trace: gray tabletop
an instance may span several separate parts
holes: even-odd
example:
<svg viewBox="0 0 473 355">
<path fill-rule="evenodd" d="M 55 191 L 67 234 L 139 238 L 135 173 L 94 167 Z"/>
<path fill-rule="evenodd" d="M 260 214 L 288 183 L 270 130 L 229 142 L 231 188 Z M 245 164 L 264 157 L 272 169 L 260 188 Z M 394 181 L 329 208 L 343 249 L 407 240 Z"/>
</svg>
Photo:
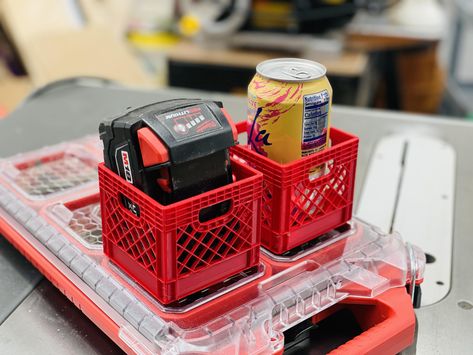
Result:
<svg viewBox="0 0 473 355">
<path fill-rule="evenodd" d="M 473 260 L 470 255 L 473 251 L 473 186 L 472 182 L 473 172 L 473 124 L 454 120 L 344 107 L 333 107 L 333 125 L 357 134 L 360 138 L 360 151 L 357 175 L 356 195 L 358 196 L 363 183 L 370 156 L 379 138 L 391 133 L 406 132 L 425 132 L 442 138 L 456 148 L 457 160 L 453 260 L 451 289 L 446 298 L 436 304 L 416 310 L 418 325 L 417 344 L 406 352 L 422 354 L 465 354 L 473 352 L 473 311 L 464 300 L 473 304 Z M 245 98 L 219 94 L 203 93 L 173 89 L 150 92 L 120 88 L 98 80 L 83 79 L 63 82 L 47 88 L 31 97 L 26 104 L 0 123 L 0 157 L 6 157 L 19 152 L 27 151 L 96 132 L 100 119 L 120 113 L 128 106 L 137 106 L 160 100 L 181 97 L 203 97 L 221 100 L 235 120 L 242 120 L 246 113 Z M 58 291 L 35 270 L 35 269 L 1 237 L 0 248 L 0 353 L 116 353 L 120 350 Z"/>
</svg>

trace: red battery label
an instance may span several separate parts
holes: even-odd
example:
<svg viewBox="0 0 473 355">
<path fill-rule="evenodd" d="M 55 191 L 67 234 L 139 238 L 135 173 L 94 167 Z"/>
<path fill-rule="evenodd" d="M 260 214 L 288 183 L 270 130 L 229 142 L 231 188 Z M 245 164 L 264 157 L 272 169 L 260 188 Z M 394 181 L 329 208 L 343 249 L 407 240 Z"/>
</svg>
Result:
<svg viewBox="0 0 473 355">
<path fill-rule="evenodd" d="M 121 152 L 122 160 L 125 176 L 126 181 L 127 181 L 133 184 L 133 178 L 131 169 L 130 164 L 128 152 L 126 150 L 122 150 Z"/>
</svg>

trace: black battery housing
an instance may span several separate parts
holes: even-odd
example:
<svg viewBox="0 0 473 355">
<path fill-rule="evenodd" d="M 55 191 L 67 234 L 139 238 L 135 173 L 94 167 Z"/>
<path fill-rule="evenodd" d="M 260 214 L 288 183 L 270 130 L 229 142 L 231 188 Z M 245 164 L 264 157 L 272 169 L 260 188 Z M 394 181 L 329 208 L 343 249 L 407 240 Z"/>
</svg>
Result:
<svg viewBox="0 0 473 355">
<path fill-rule="evenodd" d="M 197 99 L 175 99 L 156 103 L 128 111 L 123 115 L 101 122 L 99 130 L 104 149 L 104 162 L 107 167 L 162 204 L 166 205 L 233 182 L 228 148 L 234 145 L 236 139 L 232 125 L 224 112 L 222 103 Z M 169 159 L 153 166 L 146 166 L 143 162 L 144 154 L 141 150 L 138 131 L 144 128 L 150 129 L 164 145 Z M 156 182 L 167 180 L 165 188 Z"/>
</svg>

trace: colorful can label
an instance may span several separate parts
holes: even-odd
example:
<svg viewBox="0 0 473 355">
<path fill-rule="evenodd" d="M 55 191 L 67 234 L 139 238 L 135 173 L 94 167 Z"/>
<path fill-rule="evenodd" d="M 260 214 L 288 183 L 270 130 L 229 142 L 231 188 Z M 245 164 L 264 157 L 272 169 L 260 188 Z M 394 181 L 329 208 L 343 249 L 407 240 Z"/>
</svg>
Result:
<svg viewBox="0 0 473 355">
<path fill-rule="evenodd" d="M 314 153 L 326 147 L 328 138 L 327 136 L 330 108 L 330 96 L 327 89 L 314 94 L 304 95 L 303 100 L 304 107 L 303 112 L 302 137 L 302 156 L 306 156 Z"/>
<path fill-rule="evenodd" d="M 248 92 L 248 143 L 253 150 L 279 163 L 288 163 L 326 148 L 328 144 L 329 136 L 332 89 L 325 75 L 325 68 L 318 63 L 294 59 L 283 59 L 263 62 L 263 68 L 257 68 L 257 73 L 249 85 Z"/>
</svg>

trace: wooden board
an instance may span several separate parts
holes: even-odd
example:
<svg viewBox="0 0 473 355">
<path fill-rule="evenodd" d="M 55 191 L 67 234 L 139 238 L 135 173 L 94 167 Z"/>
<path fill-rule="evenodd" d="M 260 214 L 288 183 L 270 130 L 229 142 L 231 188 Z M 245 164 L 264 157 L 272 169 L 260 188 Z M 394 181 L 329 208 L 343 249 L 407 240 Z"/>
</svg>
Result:
<svg viewBox="0 0 473 355">
<path fill-rule="evenodd" d="M 38 86 L 60 79 L 77 76 L 97 76 L 118 81 L 124 84 L 149 87 L 153 85 L 152 80 L 142 67 L 138 59 L 131 51 L 124 38 L 117 35 L 116 31 L 109 27 L 101 14 L 105 13 L 97 10 L 96 16 L 91 16 L 93 9 L 90 0 L 84 10 L 85 16 L 81 17 L 69 1 L 61 0 L 3 0 L 0 2 L 2 19 L 7 31 L 16 46 L 34 85 Z"/>
<path fill-rule="evenodd" d="M 214 48 L 210 49 L 194 43 L 184 42 L 175 47 L 170 51 L 168 56 L 171 60 L 196 64 L 217 65 L 244 68 L 254 68 L 260 62 L 268 59 L 280 57 L 287 57 L 289 53 L 244 50 L 240 49 Z M 359 51 L 348 51 L 343 52 L 339 55 L 322 55 L 306 58 L 321 62 L 326 66 L 329 74 L 338 76 L 357 77 L 362 75 L 366 69 L 368 64 L 368 55 Z"/>
</svg>

